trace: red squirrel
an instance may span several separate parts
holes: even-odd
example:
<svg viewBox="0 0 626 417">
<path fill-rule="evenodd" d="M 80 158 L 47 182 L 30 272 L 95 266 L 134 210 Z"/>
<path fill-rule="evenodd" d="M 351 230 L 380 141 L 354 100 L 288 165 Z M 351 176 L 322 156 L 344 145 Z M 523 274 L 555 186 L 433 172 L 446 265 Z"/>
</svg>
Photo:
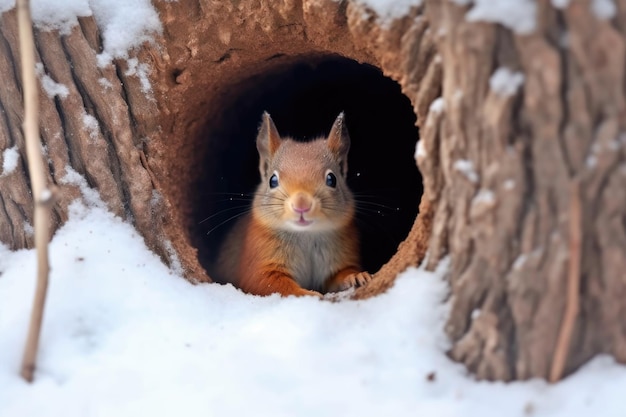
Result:
<svg viewBox="0 0 626 417">
<path fill-rule="evenodd" d="M 321 296 L 321 293 L 339 291 L 364 284 L 373 278 L 360 268 L 358 232 L 354 223 L 355 207 L 354 198 L 346 183 L 347 162 L 350 140 L 342 112 L 336 119 L 327 138 L 322 137 L 308 142 L 300 142 L 288 137 L 281 137 L 269 114 L 264 112 L 256 143 L 260 159 L 259 167 L 261 180 L 254 197 L 251 211 L 239 219 L 227 236 L 218 256 L 216 272 L 222 281 L 231 283 L 247 293 L 259 295 L 279 294 L 300 296 L 307 295 Z"/>
</svg>

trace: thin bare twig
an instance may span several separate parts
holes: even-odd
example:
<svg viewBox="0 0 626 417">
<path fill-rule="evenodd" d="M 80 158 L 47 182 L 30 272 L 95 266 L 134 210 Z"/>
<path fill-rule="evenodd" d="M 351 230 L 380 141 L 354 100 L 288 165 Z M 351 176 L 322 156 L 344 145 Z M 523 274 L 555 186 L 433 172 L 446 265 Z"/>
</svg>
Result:
<svg viewBox="0 0 626 417">
<path fill-rule="evenodd" d="M 30 10 L 29 0 L 17 0 L 17 6 L 24 105 L 24 132 L 29 173 L 34 201 L 34 219 L 35 243 L 38 264 L 37 273 L 37 283 L 30 323 L 21 369 L 21 374 L 24 379 L 29 382 L 33 380 L 46 295 L 47 291 L 49 270 L 48 255 L 49 227 L 49 202 L 51 198 L 51 192 L 47 189 L 39 133 L 38 111 L 39 107 L 38 92 L 35 73 L 35 51 Z"/>
<path fill-rule="evenodd" d="M 570 209 L 570 220 L 569 229 L 570 237 L 569 264 L 566 295 L 566 305 L 553 357 L 549 380 L 552 383 L 558 382 L 562 377 L 571 341 L 573 331 L 580 304 L 579 296 L 582 242 L 582 215 L 580 183 L 578 179 L 572 179 L 570 186 L 570 194 L 571 198 Z"/>
</svg>

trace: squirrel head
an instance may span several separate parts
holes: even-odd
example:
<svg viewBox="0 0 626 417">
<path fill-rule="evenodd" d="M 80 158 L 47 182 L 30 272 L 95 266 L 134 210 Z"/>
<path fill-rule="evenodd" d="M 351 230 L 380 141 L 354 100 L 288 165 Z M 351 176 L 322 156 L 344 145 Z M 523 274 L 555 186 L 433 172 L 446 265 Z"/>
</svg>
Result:
<svg viewBox="0 0 626 417">
<path fill-rule="evenodd" d="M 347 157 L 350 146 L 350 140 L 344 121 L 344 113 L 339 114 L 332 127 L 328 136 L 305 142 L 296 141 L 287 137 L 281 137 L 269 114 L 265 111 L 256 141 L 260 159 L 259 167 L 261 178 L 253 203 L 253 214 L 258 221 L 273 229 L 301 232 L 314 232 L 335 230 L 350 223 L 354 215 L 354 199 L 346 183 L 347 165 Z"/>
</svg>

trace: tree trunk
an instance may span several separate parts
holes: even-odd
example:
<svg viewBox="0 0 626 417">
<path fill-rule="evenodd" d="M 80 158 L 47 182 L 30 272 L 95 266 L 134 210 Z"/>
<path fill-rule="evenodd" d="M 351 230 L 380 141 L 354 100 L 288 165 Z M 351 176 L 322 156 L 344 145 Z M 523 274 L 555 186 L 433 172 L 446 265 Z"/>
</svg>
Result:
<svg viewBox="0 0 626 417">
<path fill-rule="evenodd" d="M 74 27 L 70 34 L 62 36 L 55 32 L 35 30 L 39 66 L 41 107 L 40 124 L 43 145 L 48 159 L 47 172 L 49 184 L 53 187 L 56 203 L 53 209 L 54 227 L 58 227 L 67 219 L 69 204 L 81 195 L 81 188 L 88 186 L 96 189 L 110 210 L 117 215 L 132 218 L 139 229 L 145 231 L 158 220 L 151 209 L 152 187 L 149 175 L 142 165 L 142 139 L 149 134 L 141 122 L 146 113 L 154 112 L 154 104 L 140 93 L 140 78 L 127 75 L 127 63 L 121 60 L 102 67 L 98 66 L 96 56 L 101 49 L 98 31 L 93 18 L 86 18 Z M 14 249 L 31 246 L 32 242 L 30 227 L 33 209 L 25 166 L 24 142 L 21 127 L 23 117 L 16 22 L 14 10 L 3 14 L 0 26 L 0 72 L 3 82 L 0 97 L 3 117 L 0 121 L 0 149 L 16 148 L 20 155 L 18 169 L 4 173 L 0 179 L 0 219 L 0 239 Z M 55 83 L 62 85 L 62 89 L 54 91 Z M 149 242 L 157 237 L 145 235 Z M 83 184 L 77 173 L 85 177 Z"/>
<path fill-rule="evenodd" d="M 70 204 L 78 197 L 95 203 L 87 187 L 95 188 L 110 211 L 132 222 L 151 248 L 193 281 L 211 281 L 201 259 L 206 251 L 199 228 L 198 208 L 214 203 L 203 190 L 209 179 L 218 177 L 224 164 L 219 155 L 244 142 L 225 142 L 226 126 L 236 126 L 241 115 L 231 109 L 244 106 L 268 77 L 300 62 L 313 65 L 336 55 L 372 65 L 399 83 L 412 105 L 422 138 L 416 153 L 425 188 L 418 217 L 394 256 L 376 274 L 376 279 L 354 293 L 358 299 L 375 295 L 390 287 L 399 271 L 420 262 L 429 248 L 428 267 L 433 267 L 448 254 L 451 310 L 446 329 L 452 341 L 451 357 L 466 364 L 480 378 L 509 380 L 548 376 L 566 308 L 576 313 L 571 297 L 566 297 L 568 283 L 580 283 L 580 304 L 566 360 L 566 371 L 571 371 L 597 353 L 606 352 L 626 361 L 625 331 L 619 320 L 623 312 L 626 241 L 626 147 L 624 89 L 626 2 L 618 2 L 615 18 L 594 15 L 591 1 L 577 1 L 557 10 L 547 2 L 537 2 L 536 28 L 518 33 L 501 24 L 470 20 L 471 4 L 463 6 L 448 0 L 427 0 L 398 19 L 380 20 L 373 11 L 353 1 L 315 0 L 263 2 L 184 1 L 156 3 L 164 31 L 154 41 L 107 65 L 97 65 L 102 41 L 94 18 L 82 18 L 69 34 L 36 30 L 41 86 L 41 132 L 48 159 L 48 181 L 55 186 L 54 229 L 67 220 Z M 0 17 L 0 164 L 16 149 L 20 155 L 18 167 L 0 175 L 0 240 L 14 249 L 32 246 L 32 209 L 21 128 L 22 108 L 15 14 L 11 10 Z M 226 163 L 241 168 L 250 164 L 236 150 Z M 376 141 L 378 147 L 401 146 L 392 136 Z M 577 258 L 573 236 L 582 233 L 582 255 Z M 53 89 L 52 79 L 67 89 Z M 572 214 L 582 209 L 580 221 Z"/>
<path fill-rule="evenodd" d="M 426 193 L 437 207 L 430 248 L 432 266 L 445 252 L 450 254 L 451 315 L 445 328 L 453 343 L 450 354 L 482 378 L 507 380 L 549 376 L 566 310 L 576 301 L 567 297 L 568 282 L 575 280 L 580 284 L 578 313 L 575 318 L 573 337 L 566 347 L 566 371 L 571 371 L 599 352 L 610 353 L 623 363 L 626 359 L 626 329 L 624 325 L 626 282 L 626 145 L 624 87 L 626 1 L 617 2 L 617 12 L 612 19 L 595 14 L 593 2 L 573 1 L 562 9 L 556 9 L 547 2 L 537 2 L 537 25 L 530 33 L 516 33 L 500 25 L 468 21 L 467 7 L 435 0 L 428 2 L 425 10 L 437 37 L 444 68 L 443 95 L 445 106 L 442 112 L 430 112 L 423 134 L 427 158 L 419 163 L 425 179 Z M 508 69 L 509 88 L 517 81 L 520 88 L 502 89 L 494 73 L 503 68 Z M 575 254 L 575 234 L 582 233 L 582 257 Z M 581 219 L 572 218 L 578 206 L 582 211 Z"/>
<path fill-rule="evenodd" d="M 48 182 L 54 191 L 53 226 L 55 230 L 67 220 L 70 203 L 81 197 L 91 204 L 99 203 L 90 198 L 88 188 L 95 189 L 108 209 L 117 215 L 131 221 L 144 237 L 148 245 L 173 266 L 183 266 L 189 277 L 199 280 L 209 280 L 190 252 L 175 252 L 172 241 L 177 235 L 168 231 L 169 214 L 164 200 L 155 186 L 155 179 L 147 162 L 145 147 L 150 140 L 157 140 L 160 134 L 159 113 L 153 92 L 146 90 L 144 74 L 136 70 L 138 65 L 129 66 L 133 59 L 145 62 L 150 55 L 150 48 L 135 52 L 129 60 L 117 59 L 108 64 L 99 66 L 97 56 L 102 50 L 101 38 L 94 18 L 79 18 L 79 25 L 74 27 L 69 34 L 61 34 L 55 31 L 35 30 L 41 102 L 40 124 L 43 144 L 48 160 L 47 170 Z M 19 77 L 16 18 L 14 10 L 3 14 L 0 24 L 0 72 L 3 82 L 0 97 L 2 116 L 0 120 L 0 149 L 18 149 L 20 156 L 18 168 L 0 177 L 0 240 L 14 249 L 32 246 L 32 219 L 33 209 L 25 166 L 24 142 L 21 129 L 22 115 L 21 82 Z"/>
</svg>

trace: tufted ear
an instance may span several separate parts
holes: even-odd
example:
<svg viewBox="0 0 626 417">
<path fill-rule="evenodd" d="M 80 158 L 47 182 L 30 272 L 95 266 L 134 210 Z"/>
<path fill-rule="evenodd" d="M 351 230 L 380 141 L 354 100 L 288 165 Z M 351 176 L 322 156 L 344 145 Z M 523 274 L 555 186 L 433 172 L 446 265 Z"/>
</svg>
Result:
<svg viewBox="0 0 626 417">
<path fill-rule="evenodd" d="M 279 134 L 273 121 L 268 112 L 263 112 L 262 121 L 258 133 L 256 143 L 260 158 L 260 171 L 262 176 L 266 175 L 266 170 L 270 160 L 273 156 L 280 145 L 281 139 Z"/>
<path fill-rule="evenodd" d="M 342 171 L 342 175 L 345 175 L 347 171 L 347 156 L 350 146 L 350 139 L 344 120 L 344 112 L 341 112 L 336 119 L 328 136 L 327 142 L 327 146 L 339 161 Z"/>
</svg>

